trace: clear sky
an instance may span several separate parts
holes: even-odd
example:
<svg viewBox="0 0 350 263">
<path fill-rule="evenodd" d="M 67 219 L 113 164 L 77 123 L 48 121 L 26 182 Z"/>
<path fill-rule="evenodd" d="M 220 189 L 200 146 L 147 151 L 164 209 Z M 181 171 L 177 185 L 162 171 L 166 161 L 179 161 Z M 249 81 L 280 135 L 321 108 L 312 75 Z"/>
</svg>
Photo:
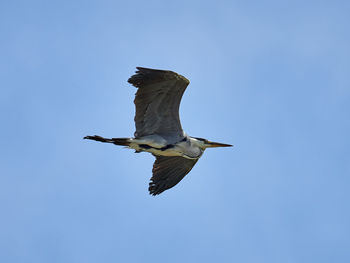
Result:
<svg viewBox="0 0 350 263">
<path fill-rule="evenodd" d="M 350 176 L 350 1 L 36 1 L 2 1 L 0 5 L 0 87 L 1 144 L 0 154 L 0 263 L 136 262 L 236 262 L 269 263 L 350 262 Z M 134 88 L 126 82 L 138 66 L 174 70 L 192 81 L 183 98 L 180 111 L 183 128 L 190 135 L 235 145 L 234 148 L 208 149 L 189 175 L 174 188 L 156 197 L 150 196 L 147 190 L 154 158 L 150 155 L 81 139 L 86 135 L 98 134 L 107 137 L 129 137 L 134 133 Z"/>
</svg>

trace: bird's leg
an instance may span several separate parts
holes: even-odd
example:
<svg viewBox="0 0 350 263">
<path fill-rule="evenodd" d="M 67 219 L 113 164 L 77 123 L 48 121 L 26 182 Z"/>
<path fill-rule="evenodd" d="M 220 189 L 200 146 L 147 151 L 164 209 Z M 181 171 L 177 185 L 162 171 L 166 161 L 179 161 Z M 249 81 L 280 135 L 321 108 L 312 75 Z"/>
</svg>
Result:
<svg viewBox="0 0 350 263">
<path fill-rule="evenodd" d="M 114 142 L 110 140 L 112 139 L 105 138 L 100 136 L 95 135 L 93 136 L 85 136 L 84 139 L 94 140 L 97 141 L 109 143 L 113 143 Z"/>
<path fill-rule="evenodd" d="M 106 138 L 96 135 L 92 136 L 85 136 L 84 139 L 88 139 L 103 142 L 108 143 L 112 143 L 116 145 L 129 146 L 130 142 L 130 138 Z"/>
</svg>

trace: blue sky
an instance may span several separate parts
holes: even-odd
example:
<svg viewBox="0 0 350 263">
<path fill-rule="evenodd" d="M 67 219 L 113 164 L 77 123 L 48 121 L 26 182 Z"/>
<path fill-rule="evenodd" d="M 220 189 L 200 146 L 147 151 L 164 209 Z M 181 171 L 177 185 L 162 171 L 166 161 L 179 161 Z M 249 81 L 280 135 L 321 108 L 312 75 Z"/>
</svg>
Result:
<svg viewBox="0 0 350 263">
<path fill-rule="evenodd" d="M 0 5 L 0 86 L 1 145 L 0 150 L 0 262 L 285 262 L 350 262 L 349 238 L 350 112 L 350 5 L 347 1 L 71 1 L 3 1 Z M 190 135 L 233 144 L 234 148 L 208 149 L 191 172 L 179 185 L 157 197 L 149 196 L 147 190 L 154 157 L 109 145 L 81 140 L 83 136 L 96 134 L 108 137 L 128 137 L 134 133 L 134 112 L 133 97 L 136 90 L 126 82 L 137 66 L 170 69 L 186 76 L 191 82 L 183 98 L 180 111 L 183 128 Z"/>
</svg>

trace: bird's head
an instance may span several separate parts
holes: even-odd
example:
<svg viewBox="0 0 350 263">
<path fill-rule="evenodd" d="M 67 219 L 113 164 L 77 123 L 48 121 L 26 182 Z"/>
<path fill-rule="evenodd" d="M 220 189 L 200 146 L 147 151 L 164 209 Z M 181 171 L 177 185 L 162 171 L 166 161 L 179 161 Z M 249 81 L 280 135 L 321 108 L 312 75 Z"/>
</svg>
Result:
<svg viewBox="0 0 350 263">
<path fill-rule="evenodd" d="M 232 145 L 228 144 L 221 143 L 215 142 L 210 141 L 206 139 L 195 137 L 194 137 L 198 142 L 199 146 L 204 149 L 208 148 L 221 147 L 232 147 Z"/>
</svg>

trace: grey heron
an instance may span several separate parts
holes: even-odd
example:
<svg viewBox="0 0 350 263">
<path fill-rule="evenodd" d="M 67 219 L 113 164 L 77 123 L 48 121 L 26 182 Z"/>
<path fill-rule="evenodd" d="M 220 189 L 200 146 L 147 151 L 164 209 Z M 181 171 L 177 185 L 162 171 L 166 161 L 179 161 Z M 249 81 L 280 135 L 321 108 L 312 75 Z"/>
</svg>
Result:
<svg viewBox="0 0 350 263">
<path fill-rule="evenodd" d="M 136 108 L 135 120 L 136 130 L 133 138 L 105 138 L 96 135 L 83 137 L 87 139 L 124 146 L 128 148 L 134 149 L 136 153 L 143 152 L 148 152 L 153 154 L 156 159 L 153 165 L 152 176 L 149 185 L 149 193 L 152 195 L 157 195 L 179 183 L 191 170 L 202 155 L 206 148 L 217 147 L 229 147 L 233 145 L 209 141 L 209 140 L 201 138 L 188 136 L 183 130 L 180 122 L 179 113 L 179 105 L 184 92 L 189 84 L 189 80 L 182 76 L 172 71 L 137 67 L 136 73 L 128 79 L 128 82 L 137 88 L 137 90 L 134 101 Z"/>
</svg>

